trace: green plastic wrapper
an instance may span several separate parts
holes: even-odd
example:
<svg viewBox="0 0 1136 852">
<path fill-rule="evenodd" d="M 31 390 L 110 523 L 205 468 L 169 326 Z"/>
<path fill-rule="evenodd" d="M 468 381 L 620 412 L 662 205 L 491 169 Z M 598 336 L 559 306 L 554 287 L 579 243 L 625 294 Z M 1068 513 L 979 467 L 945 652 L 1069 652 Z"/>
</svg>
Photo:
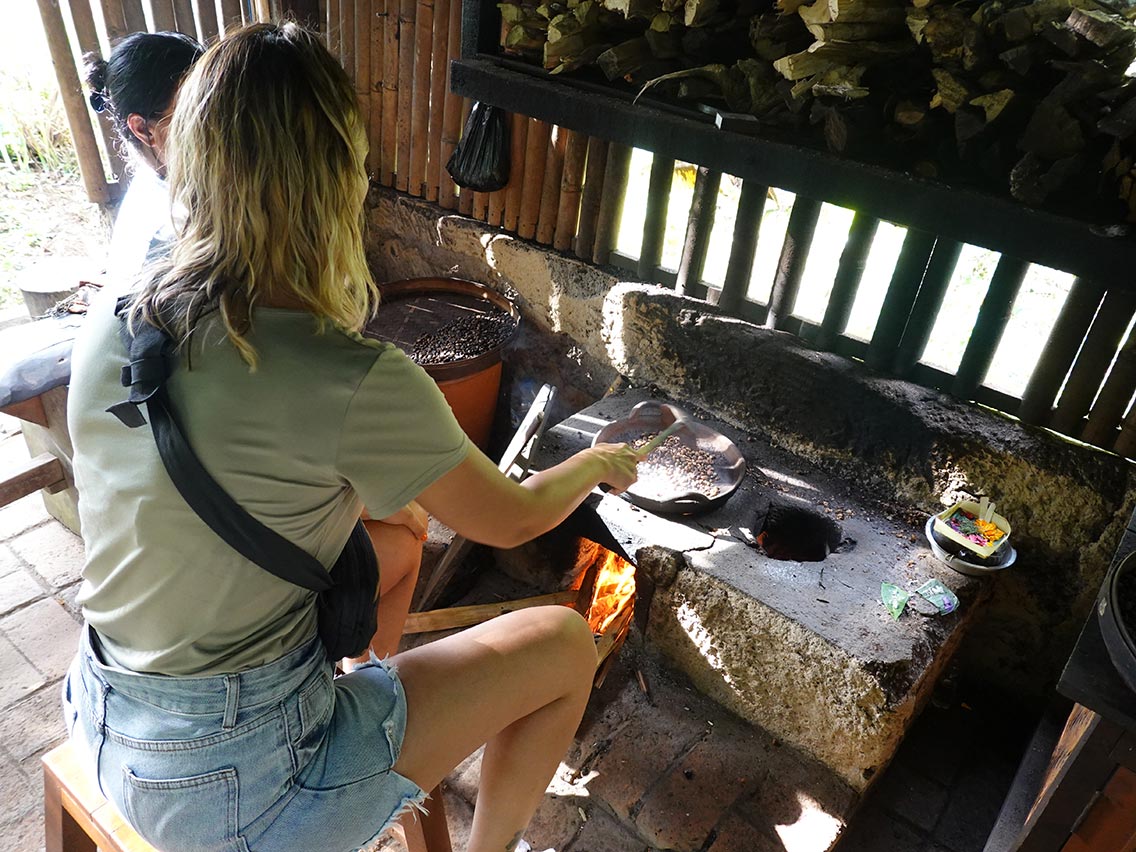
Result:
<svg viewBox="0 0 1136 852">
<path fill-rule="evenodd" d="M 918 589 L 917 593 L 936 607 L 940 614 L 948 614 L 956 611 L 959 607 L 959 601 L 956 595 L 946 587 L 938 580 L 930 580 Z"/>
<path fill-rule="evenodd" d="M 881 586 L 881 598 L 885 606 L 894 619 L 898 620 L 903 612 L 910 597 L 910 593 L 893 584 L 885 582 Z"/>
</svg>

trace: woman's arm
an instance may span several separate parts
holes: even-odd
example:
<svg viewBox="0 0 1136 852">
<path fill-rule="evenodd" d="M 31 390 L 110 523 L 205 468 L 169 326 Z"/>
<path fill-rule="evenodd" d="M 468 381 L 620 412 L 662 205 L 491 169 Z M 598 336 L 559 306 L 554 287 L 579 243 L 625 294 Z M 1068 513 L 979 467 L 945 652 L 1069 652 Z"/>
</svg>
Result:
<svg viewBox="0 0 1136 852">
<path fill-rule="evenodd" d="M 515 547 L 553 528 L 568 516 L 599 483 L 608 483 L 616 492 L 625 489 L 635 481 L 639 456 L 625 444 L 600 444 L 580 452 L 554 467 L 536 474 L 519 484 L 509 479 L 476 447 L 471 447 L 465 460 L 422 492 L 416 501 L 432 515 L 458 533 L 474 541 L 502 548 Z"/>
</svg>

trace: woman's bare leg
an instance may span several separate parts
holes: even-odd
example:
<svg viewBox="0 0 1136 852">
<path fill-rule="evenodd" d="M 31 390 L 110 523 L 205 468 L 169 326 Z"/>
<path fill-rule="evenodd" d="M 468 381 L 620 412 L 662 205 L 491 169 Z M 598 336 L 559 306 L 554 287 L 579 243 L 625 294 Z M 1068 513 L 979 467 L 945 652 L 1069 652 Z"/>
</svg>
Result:
<svg viewBox="0 0 1136 852">
<path fill-rule="evenodd" d="M 406 526 L 386 524 L 372 520 L 365 520 L 364 524 L 371 539 L 379 563 L 379 601 L 377 607 L 377 630 L 370 644 L 371 650 L 381 658 L 396 653 L 418 577 L 422 554 L 422 542 Z M 370 657 L 364 655 L 351 662 L 366 662 Z"/>
<path fill-rule="evenodd" d="M 590 694 L 597 659 L 591 632 L 582 617 L 566 607 L 541 607 L 511 613 L 458 634 L 403 653 L 393 659 L 408 696 L 408 724 L 401 754 L 394 769 L 429 791 L 459 763 L 483 744 L 487 744 L 468 851 L 473 852 L 511 852 L 541 800 L 547 784 L 570 744 Z"/>
</svg>

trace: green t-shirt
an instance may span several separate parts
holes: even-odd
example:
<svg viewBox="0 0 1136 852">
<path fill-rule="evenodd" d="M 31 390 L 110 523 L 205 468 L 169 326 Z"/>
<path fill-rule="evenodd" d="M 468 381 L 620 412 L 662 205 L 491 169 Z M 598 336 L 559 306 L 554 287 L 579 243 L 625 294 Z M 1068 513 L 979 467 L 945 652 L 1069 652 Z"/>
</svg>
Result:
<svg viewBox="0 0 1136 852">
<path fill-rule="evenodd" d="M 435 383 L 396 347 L 329 326 L 320 334 L 310 313 L 260 307 L 248 338 L 260 356 L 257 370 L 251 372 L 228 341 L 216 314 L 201 323 L 194 335 L 188 365 L 185 355 L 169 382 L 170 397 L 194 451 L 217 482 L 253 516 L 331 567 L 365 505 L 374 518 L 393 514 L 464 459 L 470 445 Z M 150 427 L 128 428 L 105 409 L 127 397 L 119 373 L 127 360 L 110 297 L 94 304 L 74 349 L 68 412 L 86 560 L 78 601 L 115 663 L 135 671 L 185 676 L 236 672 L 272 661 L 315 635 L 314 593 L 280 579 L 239 555 L 200 520 L 176 491 L 161 463 Z"/>
</svg>

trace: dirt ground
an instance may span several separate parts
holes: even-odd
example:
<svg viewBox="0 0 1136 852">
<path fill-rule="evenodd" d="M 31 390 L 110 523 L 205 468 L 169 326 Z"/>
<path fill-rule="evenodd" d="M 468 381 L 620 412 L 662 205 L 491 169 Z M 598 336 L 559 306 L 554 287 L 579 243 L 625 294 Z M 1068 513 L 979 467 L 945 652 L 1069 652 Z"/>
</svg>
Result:
<svg viewBox="0 0 1136 852">
<path fill-rule="evenodd" d="M 45 173 L 36 171 L 18 171 L 0 165 L 0 311 L 20 303 L 18 283 L 23 272 L 44 257 L 90 257 L 96 270 L 101 269 L 109 234 L 108 221 L 98 206 L 88 201 L 79 176 L 68 172 Z"/>
</svg>

